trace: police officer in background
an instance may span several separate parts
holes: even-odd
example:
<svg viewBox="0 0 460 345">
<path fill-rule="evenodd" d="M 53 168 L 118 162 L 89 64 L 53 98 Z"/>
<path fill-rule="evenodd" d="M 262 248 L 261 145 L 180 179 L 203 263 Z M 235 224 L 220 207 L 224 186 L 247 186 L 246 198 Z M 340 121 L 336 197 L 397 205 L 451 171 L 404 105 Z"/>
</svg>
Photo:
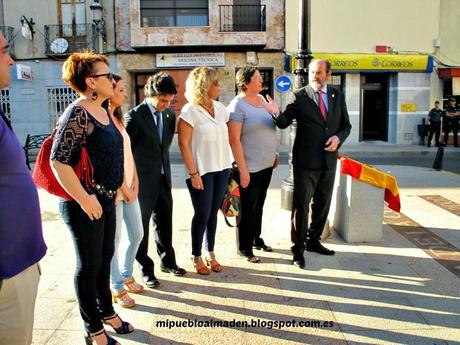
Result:
<svg viewBox="0 0 460 345">
<path fill-rule="evenodd" d="M 440 142 L 441 122 L 443 111 L 440 107 L 440 103 L 437 99 L 434 104 L 435 108 L 431 109 L 428 115 L 429 129 L 428 142 L 427 146 L 431 148 L 431 141 L 434 133 L 435 137 L 435 146 L 441 146 Z"/>
<path fill-rule="evenodd" d="M 448 139 L 449 134 L 451 130 L 453 131 L 454 141 L 454 146 L 458 148 L 458 131 L 459 127 L 460 109 L 457 105 L 455 97 L 449 97 L 449 105 L 445 108 L 444 119 L 444 145 L 447 145 Z"/>
</svg>

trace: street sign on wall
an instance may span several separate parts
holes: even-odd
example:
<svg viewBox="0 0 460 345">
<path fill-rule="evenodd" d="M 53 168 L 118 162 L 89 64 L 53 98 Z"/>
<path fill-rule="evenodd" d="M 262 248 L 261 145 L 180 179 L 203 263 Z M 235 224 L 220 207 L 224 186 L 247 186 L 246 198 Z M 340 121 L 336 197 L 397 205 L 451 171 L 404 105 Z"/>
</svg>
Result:
<svg viewBox="0 0 460 345">
<path fill-rule="evenodd" d="M 280 76 L 275 80 L 275 87 L 279 92 L 283 92 L 290 91 L 292 83 L 289 77 L 284 75 Z"/>
<path fill-rule="evenodd" d="M 225 66 L 225 53 L 178 53 L 176 54 L 156 54 L 156 66 L 164 68 L 167 67 L 188 67 L 207 66 L 214 67 L 221 66 Z"/>
</svg>

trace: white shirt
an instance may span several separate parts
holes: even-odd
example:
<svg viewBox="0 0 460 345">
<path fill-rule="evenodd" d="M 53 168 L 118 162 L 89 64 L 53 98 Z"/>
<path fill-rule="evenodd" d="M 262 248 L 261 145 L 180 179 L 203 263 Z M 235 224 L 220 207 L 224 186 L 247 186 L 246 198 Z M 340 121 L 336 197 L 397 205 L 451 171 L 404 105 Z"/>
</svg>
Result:
<svg viewBox="0 0 460 345">
<path fill-rule="evenodd" d="M 185 121 L 193 127 L 192 135 L 190 145 L 194 162 L 201 176 L 207 173 L 219 171 L 230 168 L 233 161 L 234 161 L 229 143 L 227 123 L 229 119 L 229 113 L 224 105 L 218 101 L 213 101 L 215 118 L 212 118 L 210 114 L 201 106 L 195 106 L 189 103 L 183 107 L 179 118 Z"/>
</svg>

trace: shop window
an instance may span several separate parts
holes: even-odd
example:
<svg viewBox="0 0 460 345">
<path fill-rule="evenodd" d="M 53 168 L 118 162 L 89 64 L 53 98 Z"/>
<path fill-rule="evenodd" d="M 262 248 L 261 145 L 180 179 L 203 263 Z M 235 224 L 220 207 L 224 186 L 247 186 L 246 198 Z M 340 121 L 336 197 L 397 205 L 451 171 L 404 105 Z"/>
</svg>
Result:
<svg viewBox="0 0 460 345">
<path fill-rule="evenodd" d="M 332 74 L 328 84 L 335 86 L 341 90 L 343 92 L 344 92 L 345 80 L 345 74 L 333 73 Z"/>
<path fill-rule="evenodd" d="M 208 0 L 140 0 L 141 24 L 142 27 L 169 27 L 208 26 L 209 24 L 209 7 Z"/>
<path fill-rule="evenodd" d="M 62 114 L 68 105 L 78 98 L 78 94 L 69 87 L 55 87 L 51 88 L 47 88 L 48 106 L 49 119 L 49 123 L 50 129 L 53 129 L 56 125 L 58 119 Z"/>
<path fill-rule="evenodd" d="M 11 121 L 11 111 L 10 94 L 9 89 L 3 89 L 2 91 L 1 89 L 0 100 L 2 107 L 2 109 L 7 118 Z"/>
</svg>

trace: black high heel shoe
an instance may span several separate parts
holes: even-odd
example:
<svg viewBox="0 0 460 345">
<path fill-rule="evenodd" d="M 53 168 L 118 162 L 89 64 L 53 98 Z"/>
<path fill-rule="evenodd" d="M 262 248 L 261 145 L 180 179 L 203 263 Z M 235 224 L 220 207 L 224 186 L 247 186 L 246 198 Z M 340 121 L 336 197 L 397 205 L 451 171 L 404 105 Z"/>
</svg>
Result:
<svg viewBox="0 0 460 345">
<path fill-rule="evenodd" d="M 106 345 L 119 345 L 119 343 L 113 338 L 108 335 L 107 334 L 104 329 L 103 329 L 98 332 L 94 333 L 87 333 L 87 334 L 84 339 L 85 339 L 85 341 L 86 345 L 92 345 L 95 340 L 96 337 L 100 335 L 105 334 L 107 341 Z"/>
<path fill-rule="evenodd" d="M 115 313 L 115 314 L 109 317 L 103 318 L 102 317 L 102 322 L 112 327 L 114 331 L 118 334 L 126 334 L 130 333 L 134 331 L 134 327 L 133 329 L 130 329 L 130 325 L 128 322 L 121 320 L 121 319 L 118 314 Z M 121 326 L 117 328 L 116 328 L 109 322 L 108 321 L 116 319 L 116 318 L 120 319 L 121 323 Z"/>
</svg>

